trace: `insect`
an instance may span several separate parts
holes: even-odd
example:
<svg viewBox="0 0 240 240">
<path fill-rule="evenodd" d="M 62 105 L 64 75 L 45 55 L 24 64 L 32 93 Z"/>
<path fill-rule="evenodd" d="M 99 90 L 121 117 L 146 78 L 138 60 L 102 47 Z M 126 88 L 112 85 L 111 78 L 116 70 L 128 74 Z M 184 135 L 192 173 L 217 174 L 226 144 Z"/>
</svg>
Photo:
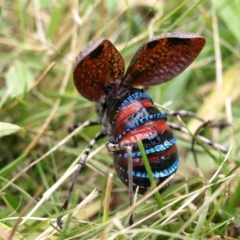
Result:
<svg viewBox="0 0 240 240">
<path fill-rule="evenodd" d="M 114 166 L 117 174 L 123 183 L 136 190 L 137 186 L 139 187 L 139 193 L 143 194 L 150 186 L 150 182 L 143 163 L 137 142 L 138 138 L 142 140 L 154 177 L 159 185 L 177 170 L 179 163 L 179 158 L 176 145 L 176 139 L 166 121 L 167 119 L 165 114 L 155 107 L 151 98 L 143 89 L 136 88 L 136 86 L 148 87 L 166 82 L 170 80 L 179 74 L 191 64 L 201 51 L 205 43 L 205 39 L 197 34 L 182 32 L 172 32 L 157 36 L 152 38 L 139 48 L 132 60 L 125 74 L 124 73 L 124 60 L 118 51 L 110 41 L 105 39 L 100 39 L 90 42 L 80 53 L 76 59 L 73 74 L 76 88 L 81 95 L 90 101 L 97 102 L 97 112 L 99 116 L 99 120 L 94 124 L 102 124 L 102 130 L 94 138 L 90 143 L 78 163 L 79 167 L 74 179 L 73 184 L 66 201 L 61 209 L 66 210 L 78 173 L 85 164 L 89 153 L 96 141 L 106 136 L 109 136 L 106 146 L 109 151 L 113 152 Z M 58 219 L 58 226 L 62 224 L 61 219 Z M 160 190 L 162 191 L 168 186 L 166 185 Z"/>
</svg>

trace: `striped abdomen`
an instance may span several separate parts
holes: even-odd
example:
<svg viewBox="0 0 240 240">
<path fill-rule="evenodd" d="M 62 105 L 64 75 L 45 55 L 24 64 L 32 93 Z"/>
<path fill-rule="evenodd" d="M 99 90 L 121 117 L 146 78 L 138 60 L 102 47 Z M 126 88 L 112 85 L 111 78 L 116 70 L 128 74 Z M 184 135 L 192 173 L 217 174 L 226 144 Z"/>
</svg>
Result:
<svg viewBox="0 0 240 240">
<path fill-rule="evenodd" d="M 145 169 L 137 143 L 138 138 L 142 140 L 154 177 L 157 181 L 157 185 L 162 182 L 177 170 L 179 163 L 179 158 L 177 153 L 176 138 L 174 137 L 170 128 L 166 123 L 166 116 L 155 107 L 150 97 L 146 93 L 138 91 L 134 93 L 122 102 L 116 113 L 114 123 L 114 132 L 115 142 L 119 143 L 126 140 L 131 142 L 133 147 L 132 150 L 133 171 L 132 173 L 133 177 L 134 191 L 139 185 L 139 193 L 144 193 L 150 185 L 149 179 Z M 114 164 L 117 174 L 124 184 L 128 185 L 128 162 L 127 153 L 124 151 L 114 152 Z"/>
</svg>

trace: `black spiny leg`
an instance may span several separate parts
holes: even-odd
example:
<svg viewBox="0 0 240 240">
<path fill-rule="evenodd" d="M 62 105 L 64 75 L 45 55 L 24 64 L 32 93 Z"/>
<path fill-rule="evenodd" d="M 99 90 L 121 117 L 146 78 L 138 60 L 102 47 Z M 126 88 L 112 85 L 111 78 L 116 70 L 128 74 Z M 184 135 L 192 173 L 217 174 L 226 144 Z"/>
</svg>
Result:
<svg viewBox="0 0 240 240">
<path fill-rule="evenodd" d="M 83 128 L 91 126 L 99 125 L 101 124 L 100 120 L 93 120 L 85 122 L 86 126 Z M 69 127 L 68 128 L 68 133 L 70 134 L 72 132 L 82 124 L 83 123 L 75 123 L 75 124 Z M 76 147 L 77 145 L 77 143 L 78 141 L 76 136 L 74 136 L 72 137 L 73 143 L 73 147 Z"/>
<path fill-rule="evenodd" d="M 201 135 L 197 135 L 195 136 L 205 144 L 213 148 L 214 149 L 220 150 L 221 152 L 226 153 L 228 152 L 228 148 L 227 148 L 224 146 L 220 144 L 213 142 L 207 138 Z M 184 133 L 189 135 L 189 131 L 186 128 L 179 125 L 175 123 L 169 122 L 166 123 L 170 126 L 171 129 L 183 132 Z"/>
<path fill-rule="evenodd" d="M 95 135 L 95 136 L 90 142 L 87 147 L 85 151 L 79 160 L 77 164 L 78 166 L 76 171 L 73 177 L 73 180 L 71 186 L 69 190 L 68 195 L 62 207 L 61 206 L 61 211 L 65 211 L 68 207 L 71 196 L 80 171 L 85 165 L 87 161 L 88 156 L 91 150 L 97 141 L 103 138 L 108 135 L 105 132 L 105 130 L 102 130 L 101 132 Z M 57 218 L 57 224 L 61 229 L 62 227 L 63 221 L 61 216 Z"/>
<path fill-rule="evenodd" d="M 203 123 L 201 129 L 202 129 L 204 125 L 206 127 L 217 128 L 221 129 L 230 126 L 230 124 L 228 123 L 223 122 L 218 123 L 214 123 L 211 121 L 206 121 L 192 112 L 184 110 L 173 111 L 171 109 L 170 111 L 166 111 L 165 114 L 169 116 L 178 116 L 176 115 L 183 117 L 191 117 L 196 119 Z M 228 152 L 228 148 L 212 141 L 205 137 L 197 134 L 194 135 L 205 144 L 211 147 L 212 148 L 219 150 L 224 153 L 226 153 Z M 170 127 L 174 130 L 180 131 L 189 135 L 189 131 L 186 128 L 179 125 L 175 123 L 169 122 L 167 122 Z"/>
</svg>

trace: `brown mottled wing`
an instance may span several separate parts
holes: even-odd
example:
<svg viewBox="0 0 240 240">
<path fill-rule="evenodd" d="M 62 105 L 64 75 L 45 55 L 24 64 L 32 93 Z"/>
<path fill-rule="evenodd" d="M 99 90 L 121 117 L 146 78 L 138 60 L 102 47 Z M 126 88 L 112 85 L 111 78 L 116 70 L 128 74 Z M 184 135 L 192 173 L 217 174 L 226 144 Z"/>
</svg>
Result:
<svg viewBox="0 0 240 240">
<path fill-rule="evenodd" d="M 78 91 L 82 96 L 91 101 L 98 101 L 101 97 L 105 95 L 105 87 L 111 84 L 113 84 L 116 79 L 122 79 L 124 72 L 124 62 L 120 54 L 110 41 L 103 39 L 99 39 L 89 43 L 79 54 L 76 60 L 73 73 L 74 81 L 76 87 Z"/>
<path fill-rule="evenodd" d="M 194 60 L 198 55 L 202 49 L 205 43 L 205 39 L 198 35 L 197 34 L 181 32 L 173 32 L 158 36 L 151 39 L 142 46 L 137 52 L 133 58 L 122 81 L 123 84 L 131 86 L 149 86 L 154 85 L 168 81 L 179 74 L 189 66 Z"/>
</svg>

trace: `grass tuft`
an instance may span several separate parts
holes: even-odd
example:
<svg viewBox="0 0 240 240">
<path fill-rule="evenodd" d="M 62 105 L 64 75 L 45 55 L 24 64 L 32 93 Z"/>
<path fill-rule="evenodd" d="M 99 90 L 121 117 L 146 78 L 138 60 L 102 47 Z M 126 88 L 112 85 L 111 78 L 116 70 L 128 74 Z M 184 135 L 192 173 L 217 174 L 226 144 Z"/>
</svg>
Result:
<svg viewBox="0 0 240 240">
<path fill-rule="evenodd" d="M 187 1 L 139 1 L 135 0 L 127 1 L 106 0 L 92 1 L 3 1 L 0 10 L 0 119 L 0 219 L 1 237 L 8 239 L 80 239 L 198 239 L 237 238 L 240 234 L 239 230 L 240 216 L 239 208 L 240 190 L 239 178 L 240 164 L 239 160 L 240 140 L 240 114 L 239 107 L 240 93 L 239 68 L 240 50 L 239 4 L 237 0 Z M 191 138 L 186 139 L 181 133 L 174 133 L 178 139 L 177 145 L 181 161 L 181 165 L 174 178 L 173 183 L 162 195 L 161 208 L 153 197 L 155 188 L 145 196 L 139 196 L 134 206 L 135 222 L 133 226 L 127 226 L 128 218 L 133 209 L 129 208 L 127 189 L 115 175 L 112 157 L 107 151 L 104 144 L 107 139 L 100 141 L 94 148 L 85 167 L 80 173 L 70 206 L 67 212 L 71 217 L 64 221 L 64 229 L 54 228 L 56 218 L 61 215 L 60 208 L 66 198 L 76 164 L 90 140 L 102 128 L 98 126 L 86 128 L 80 128 L 68 135 L 67 130 L 72 124 L 98 118 L 93 104 L 78 94 L 72 81 L 72 67 L 75 58 L 83 47 L 90 41 L 97 38 L 110 39 L 121 53 L 127 67 L 131 59 L 141 44 L 154 35 L 176 30 L 196 33 L 206 38 L 206 45 L 200 55 L 189 68 L 172 81 L 148 89 L 149 94 L 155 102 L 173 110 L 182 109 L 194 112 L 206 120 L 229 122 L 232 126 L 224 129 L 204 129 L 200 134 L 232 149 L 228 154 L 223 155 L 212 149 L 205 149 L 197 143 L 195 150 L 199 168 L 196 167 L 191 147 Z M 189 130 L 193 133 L 201 123 L 190 118 L 182 119 Z M 112 186 L 106 187 L 106 176 L 113 172 Z M 78 144 L 74 149 L 71 137 L 77 132 Z M 169 117 L 170 121 L 180 122 L 176 118 Z M 102 201 L 106 195 L 107 201 Z"/>
</svg>

